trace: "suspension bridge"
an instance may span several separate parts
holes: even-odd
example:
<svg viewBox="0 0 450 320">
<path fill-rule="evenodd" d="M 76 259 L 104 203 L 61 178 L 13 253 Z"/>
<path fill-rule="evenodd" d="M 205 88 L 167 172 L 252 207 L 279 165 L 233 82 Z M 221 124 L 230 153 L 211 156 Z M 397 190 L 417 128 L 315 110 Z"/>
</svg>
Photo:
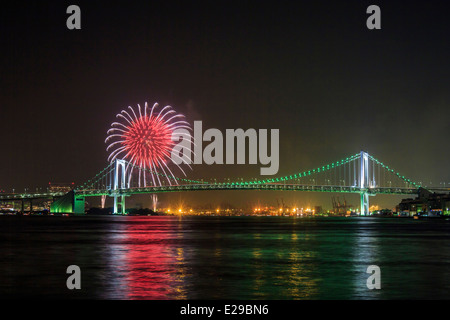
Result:
<svg viewBox="0 0 450 320">
<path fill-rule="evenodd" d="M 407 178 L 366 152 L 362 151 L 344 159 L 309 170 L 295 173 L 291 175 L 270 178 L 233 181 L 229 180 L 222 182 L 207 180 L 194 180 L 164 175 L 150 171 L 149 169 L 138 167 L 122 159 L 116 159 L 91 179 L 67 193 L 44 193 L 0 194 L 0 201 L 10 201 L 19 200 L 23 202 L 29 200 L 46 198 L 54 200 L 51 206 L 51 212 L 85 214 L 85 198 L 90 197 L 112 197 L 114 201 L 114 214 L 125 214 L 125 197 L 135 194 L 154 194 L 168 192 L 180 192 L 210 190 L 258 190 L 351 193 L 360 194 L 360 215 L 366 215 L 369 211 L 369 197 L 379 194 L 401 195 L 418 194 L 421 185 Z M 141 175 L 145 178 L 146 174 L 153 183 L 142 183 Z"/>
</svg>

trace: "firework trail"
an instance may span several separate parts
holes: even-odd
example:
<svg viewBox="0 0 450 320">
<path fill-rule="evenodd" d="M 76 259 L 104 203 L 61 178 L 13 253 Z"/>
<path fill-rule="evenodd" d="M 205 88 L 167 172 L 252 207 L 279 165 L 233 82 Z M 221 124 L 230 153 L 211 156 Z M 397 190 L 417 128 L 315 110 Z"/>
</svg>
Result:
<svg viewBox="0 0 450 320">
<path fill-rule="evenodd" d="M 121 122 L 113 122 L 110 129 L 107 132 L 107 137 L 104 143 L 109 143 L 106 150 L 110 152 L 108 161 L 112 162 L 116 159 L 125 159 L 128 163 L 125 171 L 128 178 L 128 186 L 129 188 L 133 174 L 137 175 L 137 186 L 160 186 L 167 181 L 169 185 L 177 184 L 177 180 L 169 167 L 171 160 L 171 153 L 175 144 L 172 140 L 172 135 L 175 130 L 180 129 L 186 129 L 179 135 L 188 135 L 191 140 L 191 133 L 185 133 L 191 130 L 189 123 L 184 120 L 184 116 L 175 112 L 170 106 L 166 106 L 158 111 L 159 105 L 156 103 L 149 109 L 147 101 L 142 109 L 139 103 L 136 111 L 129 105 L 128 110 L 123 110 L 116 116 Z M 186 175 L 180 165 L 176 164 L 179 170 Z M 180 159 L 179 155 L 174 155 Z"/>
<path fill-rule="evenodd" d="M 153 212 L 156 212 L 157 211 L 157 207 L 158 199 L 157 194 L 152 194 L 152 202 Z"/>
</svg>

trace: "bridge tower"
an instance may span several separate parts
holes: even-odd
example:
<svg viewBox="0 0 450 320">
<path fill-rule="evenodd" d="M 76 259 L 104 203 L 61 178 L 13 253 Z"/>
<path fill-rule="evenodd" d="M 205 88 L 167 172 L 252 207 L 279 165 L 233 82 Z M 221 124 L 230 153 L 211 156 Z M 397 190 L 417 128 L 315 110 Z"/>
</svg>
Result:
<svg viewBox="0 0 450 320">
<path fill-rule="evenodd" d="M 120 189 L 126 189 L 125 178 L 125 173 L 126 169 L 125 165 L 125 161 L 120 159 L 115 159 L 114 177 L 113 186 L 114 208 L 114 214 L 125 214 L 125 196 L 122 194 L 120 194 Z M 120 213 L 118 207 L 120 205 Z"/>
<path fill-rule="evenodd" d="M 360 215 L 364 216 L 369 213 L 369 193 L 366 191 L 369 187 L 369 157 L 367 152 L 361 151 L 360 156 L 360 168 L 359 183 L 361 200 L 360 207 Z"/>
</svg>

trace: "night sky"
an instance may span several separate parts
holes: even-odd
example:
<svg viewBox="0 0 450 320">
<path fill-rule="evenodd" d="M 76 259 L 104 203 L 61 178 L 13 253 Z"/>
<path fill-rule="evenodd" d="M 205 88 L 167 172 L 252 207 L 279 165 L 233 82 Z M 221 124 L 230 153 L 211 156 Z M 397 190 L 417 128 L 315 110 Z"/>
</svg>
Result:
<svg viewBox="0 0 450 320">
<path fill-rule="evenodd" d="M 445 1 L 183 1 L 78 1 L 28 1 L 2 7 L 0 11 L 0 121 L 0 188 L 8 192 L 47 186 L 50 181 L 84 183 L 107 165 L 106 133 L 118 112 L 130 105 L 158 102 L 162 105 L 170 105 L 187 116 L 188 121 L 202 120 L 204 128 L 255 128 L 280 129 L 280 175 L 291 174 L 321 166 L 364 150 L 412 180 L 434 185 L 444 182 L 450 184 L 449 160 L 450 112 L 450 21 Z M 220 192 L 172 194 L 162 197 L 163 201 L 183 201 L 189 203 L 206 203 L 205 197 L 214 205 L 225 201 L 238 205 L 256 203 L 276 204 L 277 197 L 303 205 L 321 204 L 325 207 L 331 207 L 330 194 L 264 192 Z M 260 165 L 195 165 L 188 176 L 193 178 L 258 177 Z M 372 4 L 380 5 L 382 30 L 367 30 L 367 7 Z M 81 30 L 68 30 L 66 8 L 73 3 L 81 7 Z M 401 197 L 377 197 L 386 206 L 394 206 Z"/>
</svg>

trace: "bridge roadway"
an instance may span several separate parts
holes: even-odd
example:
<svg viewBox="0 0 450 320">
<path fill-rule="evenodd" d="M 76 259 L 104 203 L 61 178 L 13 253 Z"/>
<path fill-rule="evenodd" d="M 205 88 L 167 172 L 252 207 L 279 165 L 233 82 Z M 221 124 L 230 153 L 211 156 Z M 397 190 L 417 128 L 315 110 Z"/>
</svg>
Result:
<svg viewBox="0 0 450 320">
<path fill-rule="evenodd" d="M 359 193 L 366 192 L 373 195 L 378 194 L 417 194 L 419 190 L 415 188 L 379 187 L 364 189 L 353 186 L 310 185 L 288 184 L 248 184 L 244 185 L 236 184 L 191 184 L 189 185 L 155 186 L 151 187 L 143 187 L 112 190 L 110 189 L 95 189 L 75 190 L 75 195 L 84 197 L 105 195 L 112 196 L 123 195 L 127 196 L 136 194 L 172 192 L 195 191 L 222 190 L 252 190 L 291 191 L 327 192 L 348 193 Z"/>
<path fill-rule="evenodd" d="M 0 196 L 0 201 L 30 200 L 39 199 L 51 199 L 61 197 L 68 193 L 66 192 L 38 192 L 34 193 L 1 193 Z"/>
<path fill-rule="evenodd" d="M 93 189 L 75 190 L 75 195 L 86 197 L 108 195 L 106 196 L 123 195 L 127 195 L 150 193 L 176 192 L 191 191 L 224 190 L 261 190 L 284 191 L 330 192 L 343 193 L 360 193 L 365 191 L 372 195 L 381 194 L 394 194 L 402 195 L 417 194 L 419 189 L 413 188 L 385 187 L 375 187 L 364 190 L 358 187 L 352 186 L 311 185 L 287 184 L 249 184 L 245 185 L 235 184 L 191 184 L 185 185 L 160 186 L 133 188 L 113 190 L 109 189 Z M 0 201 L 4 201 L 44 199 L 52 199 L 64 196 L 67 193 L 61 192 L 40 192 L 36 193 L 4 193 L 0 194 Z M 450 192 L 450 188 L 430 188 L 426 190 L 433 192 Z"/>
</svg>

